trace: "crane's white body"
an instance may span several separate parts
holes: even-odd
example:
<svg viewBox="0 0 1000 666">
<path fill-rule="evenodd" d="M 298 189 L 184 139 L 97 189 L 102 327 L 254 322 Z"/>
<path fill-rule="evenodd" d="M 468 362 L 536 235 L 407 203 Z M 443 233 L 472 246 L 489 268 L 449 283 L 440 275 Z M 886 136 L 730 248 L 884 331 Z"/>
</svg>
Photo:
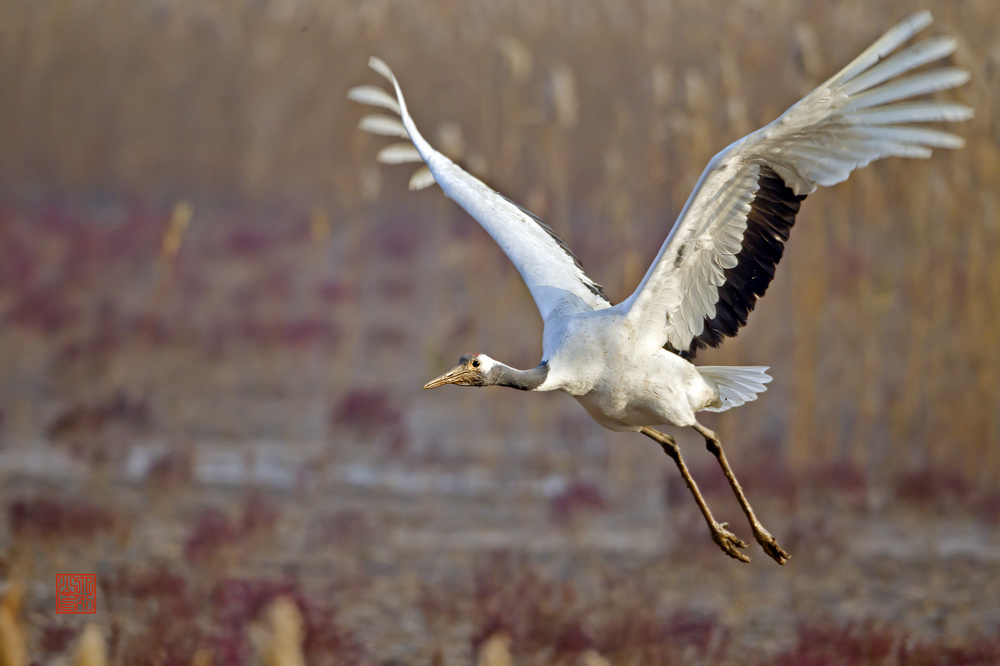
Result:
<svg viewBox="0 0 1000 666">
<path fill-rule="evenodd" d="M 547 351 L 543 354 L 550 370 L 546 381 L 536 390 L 561 390 L 575 397 L 597 423 L 614 431 L 638 430 L 644 426 L 668 424 L 678 426 L 694 425 L 696 413 L 718 401 L 718 391 L 706 382 L 693 364 L 628 332 L 634 325 L 625 318 L 616 306 L 598 311 L 564 318 L 552 327 L 546 326 Z"/>
<path fill-rule="evenodd" d="M 741 387 L 745 399 L 751 399 L 770 378 L 759 368 L 705 366 L 699 367 L 635 334 L 635 326 L 623 315 L 618 305 L 607 309 L 563 317 L 545 329 L 543 361 L 550 368 L 546 379 L 535 391 L 561 390 L 575 397 L 597 423 L 613 431 L 637 431 L 645 426 L 659 425 L 692 426 L 696 422 L 694 413 L 705 410 L 721 411 L 742 402 L 735 393 L 730 400 L 722 393 L 732 386 Z"/>
</svg>

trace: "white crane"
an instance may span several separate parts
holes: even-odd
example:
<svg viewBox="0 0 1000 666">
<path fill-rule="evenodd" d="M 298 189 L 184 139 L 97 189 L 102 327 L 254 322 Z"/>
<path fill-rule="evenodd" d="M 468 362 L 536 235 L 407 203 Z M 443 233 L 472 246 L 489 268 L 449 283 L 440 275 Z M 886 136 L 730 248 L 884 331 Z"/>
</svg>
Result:
<svg viewBox="0 0 1000 666">
<path fill-rule="evenodd" d="M 562 390 L 577 399 L 598 424 L 615 431 L 638 431 L 658 442 L 677 466 L 707 522 L 714 541 L 731 557 L 748 563 L 747 544 L 715 519 L 688 471 L 674 438 L 651 428 L 662 424 L 696 429 L 718 461 L 761 547 L 780 565 L 789 557 L 756 517 L 728 463 L 717 434 L 697 422 L 698 411 L 723 411 L 755 399 L 770 380 L 765 367 L 694 366 L 691 361 L 699 348 L 719 345 L 726 336 L 734 336 L 770 283 L 802 200 L 819 186 L 830 186 L 845 180 L 853 170 L 888 156 L 929 158 L 932 148 L 959 148 L 963 138 L 913 123 L 964 121 L 972 117 L 972 108 L 951 102 L 908 99 L 960 86 L 969 80 L 968 71 L 938 63 L 956 50 L 955 39 L 937 36 L 896 51 L 933 20 L 927 11 L 911 16 L 887 32 L 857 58 L 767 126 L 728 146 L 709 162 L 656 257 L 636 290 L 625 301 L 613 306 L 561 239 L 541 220 L 493 190 L 432 147 L 418 132 L 393 73 L 380 59 L 371 58 L 369 65 L 393 84 L 395 96 L 371 85 L 352 88 L 348 98 L 394 112 L 361 119 L 362 130 L 409 139 L 382 149 L 377 158 L 384 163 L 424 162 L 409 183 L 412 190 L 436 183 L 489 233 L 520 272 L 544 320 L 543 359 L 536 368 L 520 371 L 480 353 L 463 356 L 456 367 L 423 386 L 505 386 L 528 391 Z M 911 71 L 932 62 L 938 65 L 915 74 Z"/>
</svg>

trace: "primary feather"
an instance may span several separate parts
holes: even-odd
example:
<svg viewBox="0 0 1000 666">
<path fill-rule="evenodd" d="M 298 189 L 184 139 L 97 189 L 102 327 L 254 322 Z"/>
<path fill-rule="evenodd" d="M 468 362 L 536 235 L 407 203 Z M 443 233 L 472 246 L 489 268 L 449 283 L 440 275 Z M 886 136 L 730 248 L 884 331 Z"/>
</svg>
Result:
<svg viewBox="0 0 1000 666">
<path fill-rule="evenodd" d="M 725 337 L 735 335 L 770 282 L 802 200 L 818 186 L 829 186 L 845 180 L 853 170 L 890 155 L 927 158 L 933 148 L 959 148 L 965 140 L 953 134 L 912 124 L 964 120 L 973 116 L 971 108 L 953 103 L 928 101 L 899 103 L 913 97 L 956 87 L 968 81 L 968 71 L 948 66 L 912 74 L 915 69 L 951 55 L 957 46 L 952 38 L 932 38 L 894 54 L 897 49 L 931 21 L 930 14 L 924 11 L 898 24 L 840 72 L 802 99 L 774 122 L 726 148 L 709 162 L 662 248 L 635 292 L 622 304 L 625 314 L 646 337 L 691 359 L 699 347 L 719 345 Z"/>
<path fill-rule="evenodd" d="M 412 144 L 388 146 L 379 153 L 380 161 L 395 163 L 422 161 L 426 164 L 413 174 L 409 186 L 411 190 L 419 190 L 436 183 L 453 199 L 475 218 L 505 252 L 520 273 L 528 287 L 545 322 L 549 323 L 555 317 L 610 307 L 599 286 L 585 274 L 576 258 L 565 244 L 544 222 L 496 192 L 436 150 L 422 137 L 408 111 L 399 85 L 391 71 L 382 60 L 373 57 L 369 63 L 372 68 L 390 81 L 396 93 L 395 108 L 387 103 L 393 98 L 372 93 L 372 86 L 362 86 L 351 90 L 348 95 L 350 99 L 383 108 L 393 108 L 399 115 L 399 119 L 379 115 L 362 118 L 361 128 L 372 133 L 408 138 Z"/>
</svg>

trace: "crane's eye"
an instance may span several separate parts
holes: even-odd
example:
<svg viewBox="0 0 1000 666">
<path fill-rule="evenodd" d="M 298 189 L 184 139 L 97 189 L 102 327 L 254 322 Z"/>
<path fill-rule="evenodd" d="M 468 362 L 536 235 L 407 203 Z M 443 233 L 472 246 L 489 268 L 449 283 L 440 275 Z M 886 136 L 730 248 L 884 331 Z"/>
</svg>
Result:
<svg viewBox="0 0 1000 666">
<path fill-rule="evenodd" d="M 472 367 L 476 368 L 480 367 L 480 361 L 477 359 L 472 361 Z"/>
</svg>

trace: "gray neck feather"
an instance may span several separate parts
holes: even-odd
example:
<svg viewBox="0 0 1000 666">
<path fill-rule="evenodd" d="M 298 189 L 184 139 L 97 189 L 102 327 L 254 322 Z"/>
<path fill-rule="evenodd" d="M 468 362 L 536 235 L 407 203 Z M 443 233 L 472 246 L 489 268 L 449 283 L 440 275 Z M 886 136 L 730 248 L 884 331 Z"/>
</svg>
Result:
<svg viewBox="0 0 1000 666">
<path fill-rule="evenodd" d="M 545 380 L 549 370 L 547 362 L 543 362 L 531 370 L 519 370 L 499 363 L 491 370 L 489 379 L 490 384 L 509 387 L 525 391 L 536 390 Z"/>
</svg>

